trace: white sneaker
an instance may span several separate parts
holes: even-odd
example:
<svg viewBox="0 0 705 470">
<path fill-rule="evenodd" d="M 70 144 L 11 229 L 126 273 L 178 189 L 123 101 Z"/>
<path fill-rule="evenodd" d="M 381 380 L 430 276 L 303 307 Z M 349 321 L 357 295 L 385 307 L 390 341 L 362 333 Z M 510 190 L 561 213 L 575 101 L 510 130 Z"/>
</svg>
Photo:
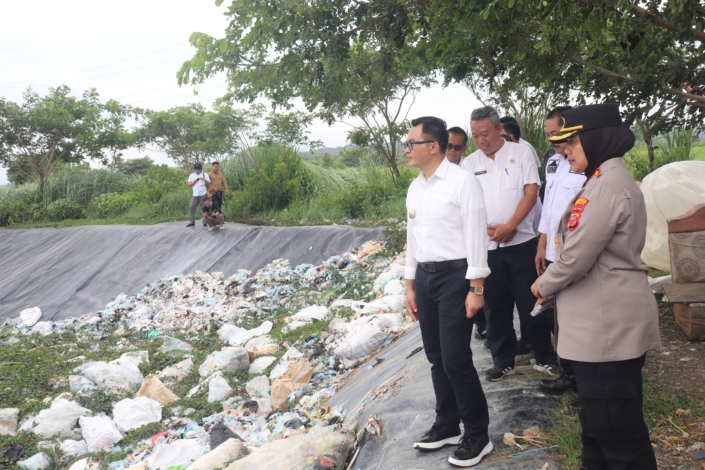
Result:
<svg viewBox="0 0 705 470">
<path fill-rule="evenodd" d="M 542 372 L 546 373 L 550 375 L 556 375 L 558 374 L 557 365 L 547 364 L 543 364 L 535 363 L 532 369 Z"/>
<path fill-rule="evenodd" d="M 215 229 L 215 227 L 209 227 L 208 230 L 210 232 L 214 231 Z"/>
<path fill-rule="evenodd" d="M 224 225 L 221 225 L 219 226 L 221 231 L 222 230 L 224 229 Z"/>
</svg>

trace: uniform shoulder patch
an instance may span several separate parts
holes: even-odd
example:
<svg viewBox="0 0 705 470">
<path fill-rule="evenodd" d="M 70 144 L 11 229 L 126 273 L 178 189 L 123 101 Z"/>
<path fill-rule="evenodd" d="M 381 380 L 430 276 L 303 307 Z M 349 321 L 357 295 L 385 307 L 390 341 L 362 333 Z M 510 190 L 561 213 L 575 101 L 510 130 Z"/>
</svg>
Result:
<svg viewBox="0 0 705 470">
<path fill-rule="evenodd" d="M 569 231 L 574 231 L 578 229 L 580 223 L 580 219 L 585 207 L 589 202 L 588 198 L 579 197 L 575 202 L 568 220 L 567 229 Z"/>
</svg>

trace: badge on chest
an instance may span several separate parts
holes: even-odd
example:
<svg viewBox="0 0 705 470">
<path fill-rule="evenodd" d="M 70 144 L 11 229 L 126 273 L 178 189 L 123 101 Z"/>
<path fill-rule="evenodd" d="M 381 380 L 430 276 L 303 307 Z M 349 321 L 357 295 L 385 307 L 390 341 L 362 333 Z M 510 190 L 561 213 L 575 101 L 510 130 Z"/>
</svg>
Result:
<svg viewBox="0 0 705 470">
<path fill-rule="evenodd" d="M 589 202 L 588 198 L 580 197 L 575 202 L 568 220 L 567 227 L 567 231 L 574 231 L 578 229 L 580 222 L 581 215 L 584 211 L 585 207 Z"/>
</svg>

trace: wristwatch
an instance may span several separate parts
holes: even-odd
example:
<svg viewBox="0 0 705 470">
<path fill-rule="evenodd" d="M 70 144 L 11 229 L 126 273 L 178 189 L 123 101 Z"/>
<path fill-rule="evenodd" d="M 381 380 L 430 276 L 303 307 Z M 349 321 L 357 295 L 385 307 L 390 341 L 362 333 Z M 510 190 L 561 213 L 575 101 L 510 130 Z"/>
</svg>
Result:
<svg viewBox="0 0 705 470">
<path fill-rule="evenodd" d="M 476 294 L 477 295 L 483 295 L 484 293 L 484 287 L 475 287 L 471 286 L 470 288 L 470 292 L 472 292 Z"/>
</svg>

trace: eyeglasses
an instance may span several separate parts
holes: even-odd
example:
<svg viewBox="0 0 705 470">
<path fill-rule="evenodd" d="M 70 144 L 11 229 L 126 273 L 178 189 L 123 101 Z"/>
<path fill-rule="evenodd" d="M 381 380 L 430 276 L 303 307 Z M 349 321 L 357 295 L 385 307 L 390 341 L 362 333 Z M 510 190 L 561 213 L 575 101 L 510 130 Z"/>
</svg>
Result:
<svg viewBox="0 0 705 470">
<path fill-rule="evenodd" d="M 453 151 L 451 150 L 460 151 L 464 149 L 465 145 L 457 144 L 458 145 L 448 144 L 446 148 L 447 151 Z"/>
<path fill-rule="evenodd" d="M 425 141 L 408 141 L 404 142 L 404 147 L 410 150 L 413 150 L 413 145 L 423 144 L 437 142 L 432 140 L 427 140 Z"/>
</svg>

